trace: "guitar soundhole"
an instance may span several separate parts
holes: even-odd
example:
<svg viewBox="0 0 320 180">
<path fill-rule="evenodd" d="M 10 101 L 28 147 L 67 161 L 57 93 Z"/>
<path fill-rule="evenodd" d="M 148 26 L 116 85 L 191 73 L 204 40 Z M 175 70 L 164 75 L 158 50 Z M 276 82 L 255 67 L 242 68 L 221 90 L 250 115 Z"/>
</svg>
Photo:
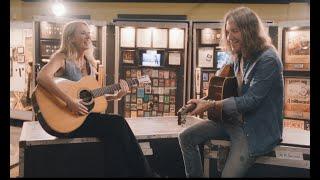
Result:
<svg viewBox="0 0 320 180">
<path fill-rule="evenodd" d="M 84 104 L 88 109 L 88 111 L 91 111 L 93 109 L 94 105 L 93 96 L 91 92 L 87 90 L 81 90 L 79 94 L 79 98 L 83 100 Z"/>
</svg>

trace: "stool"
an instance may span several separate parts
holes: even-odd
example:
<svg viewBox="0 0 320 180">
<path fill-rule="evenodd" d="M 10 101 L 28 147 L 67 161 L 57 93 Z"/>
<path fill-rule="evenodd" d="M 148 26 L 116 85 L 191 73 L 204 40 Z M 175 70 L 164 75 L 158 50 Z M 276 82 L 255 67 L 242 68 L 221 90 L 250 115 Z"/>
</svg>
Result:
<svg viewBox="0 0 320 180">
<path fill-rule="evenodd" d="M 298 147 L 282 145 L 278 145 L 272 150 L 274 151 L 265 155 L 261 156 L 256 159 L 255 164 L 263 164 L 289 167 L 306 169 L 309 170 L 310 168 L 310 148 L 302 147 Z M 230 141 L 224 140 L 210 140 L 205 143 L 203 157 L 204 155 L 204 176 L 209 178 L 210 174 L 210 159 L 217 159 L 217 168 L 218 172 L 221 172 L 224 166 L 230 147 Z"/>
</svg>

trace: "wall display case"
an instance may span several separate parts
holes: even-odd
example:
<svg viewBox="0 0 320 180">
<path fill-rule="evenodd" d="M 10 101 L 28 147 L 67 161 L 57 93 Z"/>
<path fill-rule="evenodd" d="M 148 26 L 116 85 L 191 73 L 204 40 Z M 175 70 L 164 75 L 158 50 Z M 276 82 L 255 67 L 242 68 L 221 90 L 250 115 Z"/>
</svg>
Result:
<svg viewBox="0 0 320 180">
<path fill-rule="evenodd" d="M 285 86 L 284 91 L 285 91 L 284 112 L 284 127 L 289 128 L 302 129 L 306 130 L 310 130 L 310 21 L 284 21 L 278 23 L 278 35 L 280 40 L 278 44 L 278 50 L 280 53 L 282 58 L 284 69 L 284 82 Z"/>
<path fill-rule="evenodd" d="M 176 21 L 178 22 L 166 21 L 153 22 L 138 20 L 114 20 L 115 28 L 115 64 L 114 72 L 119 72 L 119 74 L 115 73 L 114 83 L 122 79 L 128 80 L 146 75 L 150 77 L 151 83 L 137 86 L 131 87 L 129 92 L 123 100 L 114 103 L 114 113 L 118 113 L 127 118 L 132 117 L 172 116 L 175 116 L 178 109 L 185 103 L 187 86 L 186 82 L 187 64 L 187 52 L 188 22 L 184 21 Z"/>
<path fill-rule="evenodd" d="M 14 119 L 27 120 L 31 120 L 32 118 L 31 100 L 30 100 L 32 89 L 33 80 L 32 77 L 32 68 L 34 60 L 33 55 L 33 29 L 32 22 L 15 21 L 11 21 L 10 24 L 10 118 Z"/>
</svg>

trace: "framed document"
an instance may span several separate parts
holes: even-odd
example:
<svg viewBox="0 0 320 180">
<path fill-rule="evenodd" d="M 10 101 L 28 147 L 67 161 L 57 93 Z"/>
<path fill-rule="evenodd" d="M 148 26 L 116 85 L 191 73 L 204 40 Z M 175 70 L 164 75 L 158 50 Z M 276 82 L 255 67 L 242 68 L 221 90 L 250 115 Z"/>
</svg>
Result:
<svg viewBox="0 0 320 180">
<path fill-rule="evenodd" d="M 133 50 L 123 50 L 122 53 L 122 57 L 123 63 L 132 64 L 134 64 L 135 58 L 135 51 Z"/>
<path fill-rule="evenodd" d="M 169 48 L 176 49 L 184 49 L 184 31 L 183 29 L 171 28 L 173 29 L 169 29 Z"/>
<path fill-rule="evenodd" d="M 127 28 L 121 28 L 120 31 L 120 47 L 127 47 L 134 48 L 135 46 L 135 28 L 129 27 L 125 27 Z"/>
<path fill-rule="evenodd" d="M 214 58 L 214 47 L 202 47 L 198 49 L 198 67 L 211 68 L 213 68 Z"/>
<path fill-rule="evenodd" d="M 17 50 L 18 54 L 24 54 L 24 47 L 17 47 Z"/>
<path fill-rule="evenodd" d="M 305 130 L 305 120 L 288 119 L 283 119 L 283 127 L 288 128 L 293 128 L 298 129 Z"/>
<path fill-rule="evenodd" d="M 168 57 L 169 55 L 168 60 L 168 64 L 171 65 L 180 65 L 181 59 L 181 53 L 179 52 L 168 52 Z"/>
<path fill-rule="evenodd" d="M 310 118 L 310 78 L 286 77 L 285 80 L 285 97 L 284 114 L 285 118 L 307 119 L 308 121 Z"/>
<path fill-rule="evenodd" d="M 20 63 L 24 63 L 25 61 L 25 56 L 20 54 L 19 53 L 17 62 Z"/>
<path fill-rule="evenodd" d="M 201 44 L 207 45 L 214 44 L 219 44 L 221 37 L 221 31 L 222 30 L 218 29 L 205 28 L 201 30 Z"/>
<path fill-rule="evenodd" d="M 155 48 L 167 48 L 168 46 L 168 30 L 166 29 L 153 29 L 152 34 L 152 47 Z"/>
<path fill-rule="evenodd" d="M 288 28 L 284 29 L 284 43 L 283 47 L 284 57 L 284 70 L 293 71 L 310 71 L 310 28 L 304 27 L 303 28 L 292 30 Z"/>
<path fill-rule="evenodd" d="M 144 47 L 148 48 L 151 47 L 152 30 L 153 29 L 148 28 L 144 29 L 139 28 L 141 29 L 137 29 L 137 47 Z"/>
</svg>

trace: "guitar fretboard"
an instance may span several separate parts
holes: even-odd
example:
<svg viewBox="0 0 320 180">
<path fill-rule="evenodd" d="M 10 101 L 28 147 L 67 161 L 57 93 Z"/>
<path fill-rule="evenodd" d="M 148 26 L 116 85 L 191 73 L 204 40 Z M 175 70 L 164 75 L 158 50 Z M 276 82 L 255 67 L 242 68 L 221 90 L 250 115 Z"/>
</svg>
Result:
<svg viewBox="0 0 320 180">
<path fill-rule="evenodd" d="M 92 90 L 91 89 L 91 93 L 92 93 L 94 97 L 98 97 L 103 95 L 106 94 L 112 94 L 116 91 L 118 91 L 122 88 L 121 87 L 119 83 L 111 85 L 105 87 L 99 88 Z M 138 79 L 134 79 L 126 81 L 128 84 L 129 88 L 135 85 L 138 85 L 139 83 Z"/>
</svg>

